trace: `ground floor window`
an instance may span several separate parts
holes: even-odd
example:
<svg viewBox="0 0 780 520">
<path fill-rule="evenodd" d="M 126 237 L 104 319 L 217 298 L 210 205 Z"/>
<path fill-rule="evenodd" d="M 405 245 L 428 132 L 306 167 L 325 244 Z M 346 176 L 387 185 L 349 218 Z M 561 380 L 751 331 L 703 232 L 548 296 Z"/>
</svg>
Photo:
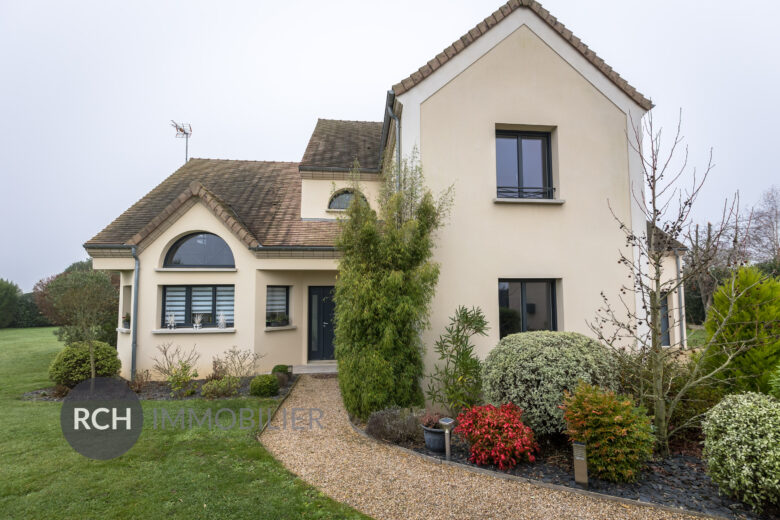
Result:
<svg viewBox="0 0 780 520">
<path fill-rule="evenodd" d="M 194 285 L 190 286 L 163 286 L 162 327 L 192 327 L 200 323 L 200 327 L 217 327 L 222 319 L 227 327 L 234 327 L 234 285 L 213 286 L 209 285 Z"/>
<path fill-rule="evenodd" d="M 499 284 L 499 329 L 500 337 L 519 332 L 545 330 L 557 330 L 556 313 L 555 280 L 543 279 L 500 279 Z"/>
<path fill-rule="evenodd" d="M 289 311 L 289 286 L 267 286 L 266 311 L 266 327 L 288 326 L 290 324 Z"/>
</svg>

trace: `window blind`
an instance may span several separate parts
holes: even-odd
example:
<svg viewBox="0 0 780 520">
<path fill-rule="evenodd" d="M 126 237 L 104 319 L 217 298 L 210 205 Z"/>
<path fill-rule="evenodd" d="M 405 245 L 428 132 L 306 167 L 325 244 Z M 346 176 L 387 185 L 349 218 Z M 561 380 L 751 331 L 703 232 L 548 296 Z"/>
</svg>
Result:
<svg viewBox="0 0 780 520">
<path fill-rule="evenodd" d="M 232 286 L 216 287 L 216 305 L 217 319 L 221 313 L 224 314 L 225 320 L 227 324 L 234 324 L 234 287 Z"/>
<path fill-rule="evenodd" d="M 166 325 L 168 317 L 172 312 L 175 316 L 176 325 L 185 324 L 186 308 L 186 287 L 172 287 L 168 286 L 165 291 L 165 305 L 163 321 Z"/>
<path fill-rule="evenodd" d="M 277 313 L 281 313 L 288 314 L 287 303 L 287 295 L 288 287 L 270 286 L 267 289 L 266 314 Z"/>
</svg>

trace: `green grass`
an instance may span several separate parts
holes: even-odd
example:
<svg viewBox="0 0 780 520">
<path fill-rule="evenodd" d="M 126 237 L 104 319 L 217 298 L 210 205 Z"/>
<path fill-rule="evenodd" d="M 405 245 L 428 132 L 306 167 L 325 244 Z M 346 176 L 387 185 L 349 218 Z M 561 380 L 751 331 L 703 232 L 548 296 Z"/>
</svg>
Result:
<svg viewBox="0 0 780 520">
<path fill-rule="evenodd" d="M 77 454 L 65 441 L 59 426 L 60 403 L 20 401 L 20 396 L 27 391 L 50 386 L 47 376 L 48 365 L 61 346 L 49 328 L 43 329 L 0 329 L 0 513 L 3 518 L 163 518 L 366 518 L 354 510 L 328 498 L 287 471 L 254 438 L 255 433 L 239 429 L 224 431 L 205 427 L 193 430 L 153 429 L 153 409 L 165 406 L 172 412 L 182 403 L 144 402 L 145 428 L 136 445 L 122 457 L 108 461 L 94 461 Z M 213 401 L 187 401 L 185 405 L 203 409 L 272 407 L 276 401 L 251 398 Z"/>
<path fill-rule="evenodd" d="M 692 348 L 704 345 L 706 342 L 706 331 L 702 328 L 698 328 L 694 329 L 687 329 L 687 338 L 688 346 Z"/>
</svg>

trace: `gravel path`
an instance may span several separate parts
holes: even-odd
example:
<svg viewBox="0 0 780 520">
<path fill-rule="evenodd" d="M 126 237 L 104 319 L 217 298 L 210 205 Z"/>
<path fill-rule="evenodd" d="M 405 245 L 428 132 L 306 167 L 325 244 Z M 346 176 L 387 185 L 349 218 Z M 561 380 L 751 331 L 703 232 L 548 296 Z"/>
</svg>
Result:
<svg viewBox="0 0 780 520">
<path fill-rule="evenodd" d="M 336 378 L 302 377 L 260 440 L 268 450 L 290 470 L 334 499 L 347 504 L 377 519 L 511 518 L 528 519 L 692 519 L 697 517 L 673 513 L 655 508 L 628 505 L 471 472 L 457 467 L 430 462 L 396 448 L 362 437 L 352 429 L 342 404 Z M 310 429 L 309 408 L 321 409 L 320 428 L 314 420 Z M 294 408 L 298 430 L 290 425 Z M 319 414 L 316 410 L 311 416 L 315 420 Z"/>
</svg>

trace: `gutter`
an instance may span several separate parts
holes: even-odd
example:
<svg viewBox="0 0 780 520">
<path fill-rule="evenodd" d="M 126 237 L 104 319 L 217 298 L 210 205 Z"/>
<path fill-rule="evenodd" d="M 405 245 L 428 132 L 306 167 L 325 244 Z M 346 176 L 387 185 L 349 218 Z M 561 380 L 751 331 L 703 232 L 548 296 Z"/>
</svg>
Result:
<svg viewBox="0 0 780 520">
<path fill-rule="evenodd" d="M 137 249 L 134 244 L 131 248 L 131 253 L 135 263 L 134 270 L 134 274 L 132 294 L 133 298 L 133 305 L 131 327 L 131 381 L 135 379 L 136 369 L 137 333 L 138 323 L 139 278 L 140 262 L 137 252 Z"/>
<path fill-rule="evenodd" d="M 249 247 L 250 250 L 255 251 L 336 251 L 336 247 L 332 246 L 261 246 L 255 246 Z"/>
</svg>

